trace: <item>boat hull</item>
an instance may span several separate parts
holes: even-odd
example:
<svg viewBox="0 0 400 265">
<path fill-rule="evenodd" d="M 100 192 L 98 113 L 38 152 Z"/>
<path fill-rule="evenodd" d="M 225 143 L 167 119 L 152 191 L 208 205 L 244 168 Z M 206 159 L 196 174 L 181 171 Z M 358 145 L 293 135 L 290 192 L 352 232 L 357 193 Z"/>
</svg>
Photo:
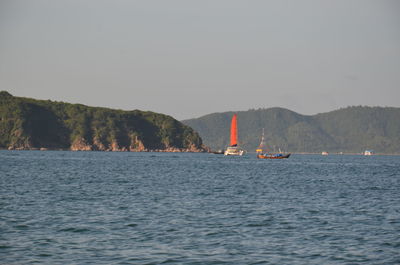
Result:
<svg viewBox="0 0 400 265">
<path fill-rule="evenodd" d="M 226 151 L 225 150 L 224 155 L 227 156 L 231 155 L 238 156 L 242 156 L 244 153 L 244 151 L 242 150 L 234 152 Z"/>
<path fill-rule="evenodd" d="M 237 147 L 231 147 L 233 146 L 229 147 L 228 147 L 226 151 L 224 153 L 225 156 L 231 155 L 238 156 L 242 156 L 244 154 L 244 150 L 242 150 Z"/>
<path fill-rule="evenodd" d="M 267 155 L 259 154 L 258 153 L 257 158 L 262 159 L 282 159 L 289 158 L 291 154 L 290 153 L 285 155 L 281 154 L 273 154 L 269 155 L 269 154 Z"/>
</svg>

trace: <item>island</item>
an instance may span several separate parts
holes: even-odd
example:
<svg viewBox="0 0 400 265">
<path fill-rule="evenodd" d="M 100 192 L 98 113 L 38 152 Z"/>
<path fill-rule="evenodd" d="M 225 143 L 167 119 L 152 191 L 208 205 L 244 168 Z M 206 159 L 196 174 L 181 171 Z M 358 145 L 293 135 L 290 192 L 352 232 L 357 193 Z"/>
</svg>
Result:
<svg viewBox="0 0 400 265">
<path fill-rule="evenodd" d="M 0 149 L 17 150 L 61 150 L 84 151 L 123 151 L 142 152 L 146 151 L 169 152 L 204 152 L 208 149 L 203 145 L 202 140 L 198 133 L 188 126 L 167 115 L 146 111 L 135 110 L 127 111 L 60 102 L 20 97 L 16 97 L 5 91 L 0 91 Z"/>
</svg>

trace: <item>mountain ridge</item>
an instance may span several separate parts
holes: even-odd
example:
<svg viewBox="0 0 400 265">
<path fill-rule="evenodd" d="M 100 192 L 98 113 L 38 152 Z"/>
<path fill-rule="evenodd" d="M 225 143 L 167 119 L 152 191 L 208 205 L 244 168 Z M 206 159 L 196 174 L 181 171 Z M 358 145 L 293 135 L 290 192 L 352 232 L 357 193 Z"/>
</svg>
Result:
<svg viewBox="0 0 400 265">
<path fill-rule="evenodd" d="M 213 149 L 224 149 L 228 143 L 230 120 L 234 112 L 238 114 L 239 141 L 245 150 L 254 151 L 259 144 L 262 128 L 265 128 L 268 149 L 272 150 L 280 148 L 292 152 L 303 152 L 318 153 L 323 151 L 332 152 L 341 152 L 358 153 L 370 148 L 379 153 L 400 153 L 400 108 L 390 107 L 351 106 L 328 112 L 311 115 L 303 115 L 287 109 L 278 107 L 258 109 L 252 109 L 245 111 L 214 113 L 208 114 L 195 119 L 188 119 L 181 121 L 199 132 L 205 144 Z"/>
</svg>

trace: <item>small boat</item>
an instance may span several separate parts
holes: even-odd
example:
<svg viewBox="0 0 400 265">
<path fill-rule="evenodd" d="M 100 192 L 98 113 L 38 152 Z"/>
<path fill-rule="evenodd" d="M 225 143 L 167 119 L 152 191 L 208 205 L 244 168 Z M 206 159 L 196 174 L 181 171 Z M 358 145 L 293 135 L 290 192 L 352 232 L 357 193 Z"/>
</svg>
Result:
<svg viewBox="0 0 400 265">
<path fill-rule="evenodd" d="M 324 156 L 329 155 L 329 153 L 325 151 L 324 151 L 320 154 L 322 155 L 326 155 Z"/>
<path fill-rule="evenodd" d="M 265 146 L 264 127 L 263 130 L 260 144 L 258 148 L 256 150 L 257 154 L 257 158 L 262 159 L 282 159 L 289 158 L 291 154 L 290 153 L 286 154 L 282 153 L 281 151 L 278 153 L 270 153 L 264 152 Z"/>
<path fill-rule="evenodd" d="M 217 151 L 213 151 L 210 153 L 217 154 L 224 154 L 224 151 L 223 150 L 219 150 Z"/>
<path fill-rule="evenodd" d="M 371 150 L 365 150 L 364 153 L 365 156 L 369 156 L 373 155 L 374 152 Z"/>
<path fill-rule="evenodd" d="M 244 150 L 243 150 L 239 148 L 237 143 L 238 143 L 237 123 L 237 114 L 234 114 L 231 121 L 230 141 L 230 146 L 228 146 L 224 153 L 225 156 L 230 155 L 241 156 L 244 154 Z"/>
<path fill-rule="evenodd" d="M 259 154 L 258 153 L 257 158 L 266 159 L 280 159 L 289 158 L 291 154 L 289 153 L 287 154 L 278 153 L 274 154 Z"/>
</svg>

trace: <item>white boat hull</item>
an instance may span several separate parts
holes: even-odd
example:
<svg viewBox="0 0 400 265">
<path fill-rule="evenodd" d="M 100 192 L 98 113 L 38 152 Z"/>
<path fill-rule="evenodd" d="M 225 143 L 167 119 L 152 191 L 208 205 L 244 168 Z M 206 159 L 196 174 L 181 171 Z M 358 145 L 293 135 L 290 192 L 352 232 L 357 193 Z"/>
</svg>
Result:
<svg viewBox="0 0 400 265">
<path fill-rule="evenodd" d="M 224 155 L 226 156 L 230 155 L 241 156 L 244 154 L 244 150 L 242 150 L 237 147 L 229 147 L 225 150 Z"/>
</svg>

